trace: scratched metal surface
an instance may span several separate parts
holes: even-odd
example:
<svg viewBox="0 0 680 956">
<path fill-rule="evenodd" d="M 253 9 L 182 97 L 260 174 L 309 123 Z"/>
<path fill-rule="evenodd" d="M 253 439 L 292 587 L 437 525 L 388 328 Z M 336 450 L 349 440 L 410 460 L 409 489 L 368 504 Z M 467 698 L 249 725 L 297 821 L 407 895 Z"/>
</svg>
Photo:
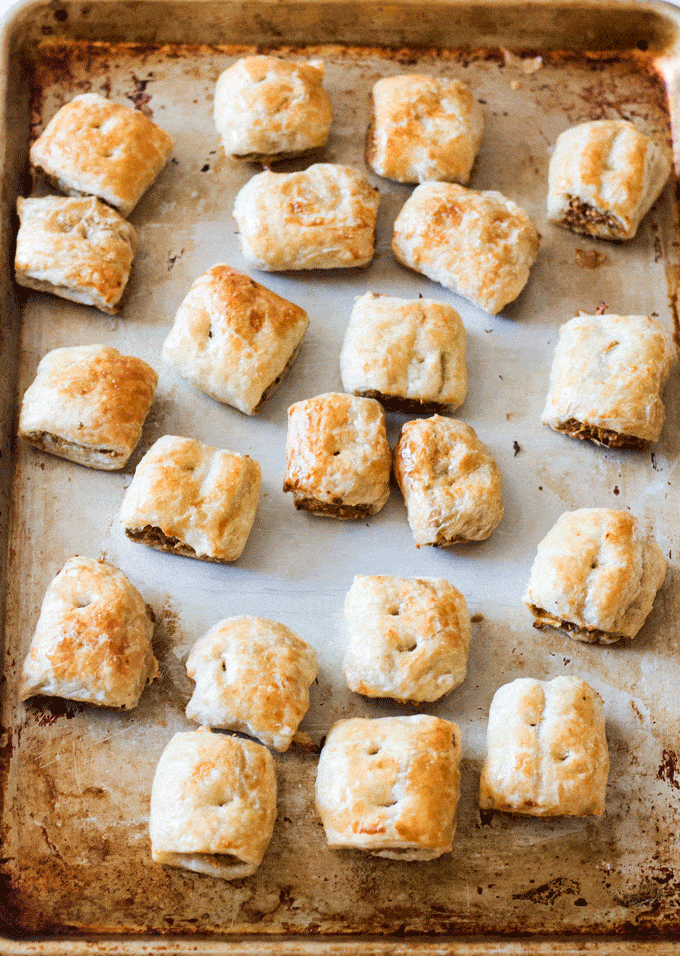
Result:
<svg viewBox="0 0 680 956">
<path fill-rule="evenodd" d="M 39 294 L 22 296 L 20 346 L 3 360 L 18 363 L 20 397 L 48 349 L 76 343 L 104 343 L 142 357 L 160 372 L 160 385 L 140 446 L 124 473 L 97 473 L 22 447 L 16 447 L 8 566 L 4 722 L 8 768 L 3 795 L 5 934 L 157 933 L 284 934 L 299 939 L 315 933 L 440 934 L 605 934 L 650 931 L 670 938 L 680 927 L 678 708 L 680 653 L 677 562 L 680 549 L 677 492 L 680 410 L 677 368 L 666 391 L 667 423 L 653 454 L 608 451 L 558 436 L 539 424 L 558 324 L 605 301 L 612 312 L 655 313 L 672 329 L 669 289 L 678 264 L 673 190 L 669 186 L 631 245 L 599 244 L 546 225 L 544 208 L 549 147 L 564 127 L 591 118 L 627 117 L 665 141 L 670 139 L 665 93 L 640 54 L 610 58 L 545 54 L 541 68 L 528 76 L 493 51 L 471 53 L 343 48 L 295 50 L 294 56 L 323 55 L 335 117 L 325 159 L 362 167 L 369 89 L 377 77 L 405 70 L 460 77 L 470 83 L 484 107 L 487 128 L 471 186 L 499 189 L 525 207 L 543 235 L 540 254 L 525 292 L 499 317 L 491 318 L 440 287 L 397 266 L 390 252 L 391 225 L 410 190 L 370 175 L 381 191 L 376 259 L 365 271 L 253 276 L 309 311 L 311 325 L 294 369 L 259 418 L 249 419 L 191 389 L 161 364 L 160 347 L 179 303 L 193 279 L 216 261 L 243 267 L 231 214 L 234 196 L 255 170 L 223 158 L 211 120 L 213 84 L 221 71 L 247 48 L 78 46 L 43 48 L 33 73 L 31 129 L 34 136 L 62 103 L 90 88 L 151 114 L 176 140 L 172 161 L 131 217 L 141 236 L 129 294 L 119 319 Z M 151 863 L 147 830 L 149 791 L 157 759 L 173 732 L 190 727 L 183 714 L 191 689 L 183 665 L 192 643 L 220 617 L 248 612 L 282 620 L 316 648 L 322 668 L 303 727 L 317 744 L 337 718 L 404 713 L 409 709 L 352 696 L 341 681 L 343 599 L 355 573 L 444 576 L 462 589 L 475 616 L 467 681 L 443 701 L 421 709 L 454 720 L 462 727 L 464 757 L 455 852 L 429 864 L 409 864 L 329 851 L 312 802 L 317 754 L 298 749 L 276 758 L 280 811 L 272 843 L 255 877 L 229 884 Z M 345 524 L 297 513 L 281 489 L 288 404 L 341 386 L 337 359 L 353 298 L 367 290 L 414 297 L 421 293 L 456 305 L 468 332 L 469 396 L 457 415 L 473 425 L 500 463 L 507 513 L 489 543 L 446 551 L 414 548 L 397 487 L 383 512 L 370 522 Z M 582 675 L 604 697 L 612 765 L 604 817 L 545 821 L 478 812 L 475 799 L 489 704 L 497 686 L 519 676 Z M 104 558 L 125 571 L 159 618 L 154 640 L 162 677 L 147 689 L 137 710 L 124 714 L 53 700 L 17 703 L 17 678 L 46 587 L 65 559 L 77 552 Z M 583 505 L 628 508 L 652 528 L 669 562 L 669 576 L 637 640 L 608 648 L 585 646 L 555 632 L 536 633 L 520 600 L 537 544 L 562 511 Z M 163 433 L 181 434 L 248 453 L 262 464 L 264 493 L 251 538 L 238 565 L 224 568 L 151 551 L 126 540 L 118 524 L 119 503 L 142 454 Z M 405 416 L 388 417 L 392 444 Z"/>
</svg>

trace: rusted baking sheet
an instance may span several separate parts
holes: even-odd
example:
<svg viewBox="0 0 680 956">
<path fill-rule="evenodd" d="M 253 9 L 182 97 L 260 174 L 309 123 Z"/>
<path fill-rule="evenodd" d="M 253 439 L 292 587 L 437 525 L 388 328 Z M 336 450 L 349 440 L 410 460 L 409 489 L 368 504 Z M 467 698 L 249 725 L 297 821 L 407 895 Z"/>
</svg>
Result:
<svg viewBox="0 0 680 956">
<path fill-rule="evenodd" d="M 2 578 L 4 609 L 2 951 L 9 953 L 172 953 L 392 954 L 628 952 L 626 938 L 654 954 L 675 952 L 680 928 L 680 601 L 677 584 L 680 527 L 677 488 L 680 423 L 680 392 L 676 370 L 666 392 L 667 424 L 653 454 L 609 451 L 549 433 L 539 422 L 558 325 L 580 310 L 657 314 L 670 330 L 677 310 L 678 234 L 675 192 L 670 184 L 631 244 L 623 246 L 577 237 L 546 224 L 546 177 L 551 145 L 562 128 L 589 119 L 626 117 L 673 147 L 670 118 L 677 126 L 677 11 L 662 4 L 261 3 L 63 3 L 23 5 L 5 29 L 2 65 L 3 121 L 2 448 Z M 391 225 L 411 189 L 371 177 L 381 190 L 377 258 L 365 271 L 267 275 L 264 283 L 309 311 L 311 325 L 296 366 L 258 419 L 248 419 L 194 391 L 161 365 L 160 348 L 179 303 L 193 279 L 216 261 L 243 268 L 231 213 L 235 194 L 255 170 L 223 158 L 212 122 L 212 94 L 217 75 L 243 52 L 271 48 L 288 57 L 323 56 L 335 119 L 325 159 L 362 167 L 370 88 L 378 77 L 407 70 L 462 78 L 472 86 L 485 111 L 486 132 L 471 186 L 498 189 L 525 207 L 543 235 L 539 258 L 521 298 L 495 319 L 396 264 L 390 251 Z M 489 445 L 503 472 L 506 516 L 489 543 L 447 551 L 415 549 L 397 489 L 380 517 L 349 525 L 297 513 L 281 489 L 288 404 L 340 386 L 338 356 L 353 299 L 368 290 L 412 297 L 420 293 L 455 304 L 467 327 L 470 391 L 459 413 Z M 464 592 L 475 620 L 468 678 L 459 690 L 424 710 L 457 721 L 463 733 L 464 759 L 455 852 L 429 864 L 409 864 L 329 851 L 312 801 L 318 746 L 334 719 L 408 712 L 349 694 L 342 679 L 342 601 L 355 573 L 445 576 Z M 322 669 L 303 728 L 316 745 L 276 757 L 280 814 L 271 845 L 255 877 L 230 884 L 151 863 L 147 831 L 149 791 L 157 760 L 172 733 L 189 727 L 183 713 L 191 688 L 183 665 L 192 643 L 220 617 L 249 612 L 281 620 L 317 648 Z M 34 187 L 26 171 L 27 144 L 64 101 L 88 89 L 143 110 L 174 136 L 174 158 L 131 217 L 141 236 L 125 311 L 117 319 L 46 296 L 20 293 L 10 285 L 14 199 Z M 605 698 L 612 767 L 603 818 L 538 820 L 480 812 L 475 803 L 489 704 L 497 686 L 519 676 L 582 675 Z M 17 680 L 45 588 L 65 559 L 76 552 L 104 558 L 123 569 L 157 612 L 154 646 L 162 671 L 135 711 L 121 714 L 53 700 L 17 701 Z M 520 600 L 537 544 L 562 511 L 581 506 L 629 507 L 654 533 L 669 561 L 669 574 L 645 628 L 633 643 L 602 649 L 534 630 Z M 153 552 L 127 541 L 118 526 L 119 504 L 140 456 L 163 433 L 184 434 L 250 454 L 263 465 L 264 494 L 252 536 L 238 566 L 224 568 Z M 159 388 L 140 448 L 123 473 L 94 472 L 15 444 L 16 403 L 48 349 L 75 343 L 104 343 L 144 358 L 161 373 Z M 543 59 L 524 70 L 502 48 Z M 405 417 L 388 418 L 392 444 Z"/>
</svg>

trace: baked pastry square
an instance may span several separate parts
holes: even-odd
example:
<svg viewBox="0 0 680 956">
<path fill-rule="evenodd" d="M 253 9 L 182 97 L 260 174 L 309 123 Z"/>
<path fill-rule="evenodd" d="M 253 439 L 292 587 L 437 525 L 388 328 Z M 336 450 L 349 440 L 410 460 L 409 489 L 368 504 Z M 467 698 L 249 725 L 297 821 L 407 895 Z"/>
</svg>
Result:
<svg viewBox="0 0 680 956">
<path fill-rule="evenodd" d="M 241 251 L 248 265 L 266 271 L 348 268 L 367 265 L 374 254 L 375 228 L 379 195 L 363 174 L 347 166 L 331 164 L 314 164 L 304 171 L 285 174 L 266 171 L 254 176 L 237 194 L 233 215 L 238 223 Z"/>
<path fill-rule="evenodd" d="M 379 175 L 403 183 L 420 183 L 430 181 L 456 182 L 467 184 L 482 139 L 484 124 L 482 111 L 467 84 L 451 79 L 440 79 L 420 74 L 409 74 L 380 78 L 373 87 L 373 113 L 366 140 L 366 160 L 369 167 Z"/>
<path fill-rule="evenodd" d="M 128 281 L 137 243 L 135 228 L 110 207 L 95 198 L 75 199 L 53 197 L 17 199 L 17 208 L 20 220 L 15 257 L 15 275 L 17 283 L 28 288 L 46 292 L 86 305 L 91 305 L 108 314 L 116 314 L 120 309 L 120 301 Z"/>
<path fill-rule="evenodd" d="M 179 308 L 174 324 L 163 346 L 163 359 L 193 385 L 217 400 L 233 406 L 246 414 L 256 414 L 265 400 L 275 389 L 294 361 L 308 324 L 307 312 L 229 266 L 220 264 L 214 266 L 196 280 Z"/>
<path fill-rule="evenodd" d="M 644 316 L 601 315 L 580 315 L 561 326 L 550 378 L 550 386 L 541 422 L 571 437 L 589 440 L 604 446 L 641 449 L 660 438 L 665 409 L 660 395 L 671 368 L 674 352 L 670 338 L 657 320 Z"/>
<path fill-rule="evenodd" d="M 312 648 L 283 624 L 257 617 L 242 616 L 221 620 L 193 646 L 187 661 L 187 673 L 197 684 L 186 709 L 186 717 L 202 725 L 247 733 L 282 753 L 289 748 L 299 724 L 309 708 L 309 689 L 317 674 L 317 658 Z"/>
<path fill-rule="evenodd" d="M 178 733 L 170 740 L 159 760 L 152 787 L 150 811 L 150 834 L 153 860 L 164 865 L 179 867 L 226 880 L 241 879 L 254 874 L 262 860 L 271 838 L 276 817 L 276 778 L 273 758 L 266 748 L 253 742 L 222 734 L 213 734 L 206 727 L 195 731 Z"/>
<path fill-rule="evenodd" d="M 518 297 L 528 280 L 530 271 L 538 252 L 540 235 L 523 209 L 500 193 L 493 191 L 477 192 L 458 185 L 438 182 L 419 185 L 404 205 L 395 222 L 392 249 L 399 262 L 450 289 L 494 315 Z"/>
<path fill-rule="evenodd" d="M 344 612 L 348 643 L 343 668 L 348 686 L 351 690 L 370 697 L 390 697 L 402 702 L 434 701 L 461 684 L 466 675 L 471 628 L 469 613 L 463 595 L 446 580 L 431 578 L 402 578 L 391 576 L 367 576 L 357 575 L 345 599 Z"/>
<path fill-rule="evenodd" d="M 324 64 L 319 59 L 304 63 L 290 62 L 271 56 L 258 55 L 241 58 L 221 74 L 216 85 L 214 103 L 214 120 L 226 154 L 239 159 L 258 161 L 274 161 L 306 154 L 326 145 L 332 118 L 330 98 L 323 86 Z"/>
<path fill-rule="evenodd" d="M 288 410 L 287 457 L 283 491 L 293 493 L 295 506 L 319 515 L 345 519 L 354 519 L 376 514 L 383 508 L 389 496 L 391 455 L 386 436 L 384 409 L 377 401 L 338 393 L 326 393 L 294 404 Z"/>
<path fill-rule="evenodd" d="M 93 92 L 77 96 L 59 110 L 30 149 L 30 161 L 33 168 L 43 175 L 61 191 L 73 196 L 96 196 L 127 217 L 166 164 L 172 149 L 172 139 L 168 134 L 140 112 L 110 101 Z"/>
<path fill-rule="evenodd" d="M 566 130 L 558 138 L 550 161 L 548 191 L 548 216 L 549 220 L 574 232 L 604 239 L 625 240 L 633 238 L 643 217 L 659 196 L 670 173 L 670 162 L 660 147 L 628 121 L 601 120 L 581 124 Z"/>
<path fill-rule="evenodd" d="M 459 793 L 461 746 L 460 731 L 455 724 L 426 714 L 375 719 L 354 719 L 338 721 L 331 729 L 319 759 L 316 787 L 316 804 L 322 820 L 329 846 L 333 848 L 366 850 L 374 856 L 405 860 L 432 860 L 452 850 Z"/>
<path fill-rule="evenodd" d="M 101 561 L 82 556 L 76 556 L 69 559 L 48 587 L 44 597 L 39 619 L 22 671 L 20 700 L 43 694 L 110 707 L 128 709 L 135 708 L 146 685 L 158 676 L 158 666 L 152 650 L 153 616 L 140 594 L 121 571 Z"/>
<path fill-rule="evenodd" d="M 121 506 L 121 522 L 129 539 L 162 551 L 218 563 L 237 561 L 244 548 L 252 526 L 260 497 L 261 477 L 259 464 L 249 457 L 230 451 L 216 449 L 193 439 L 167 435 L 156 441 L 140 462 Z"/>
<path fill-rule="evenodd" d="M 637 518 L 625 511 L 601 509 L 581 509 L 563 514 L 539 545 L 526 592 L 523 599 L 534 617 L 534 628 L 550 626 L 563 630 L 576 639 L 589 643 L 611 644 L 625 637 L 634 639 L 650 612 L 655 597 L 665 578 L 666 561 L 656 542 L 642 534 Z"/>
<path fill-rule="evenodd" d="M 605 795 L 609 766 L 603 702 L 597 693 L 581 678 L 562 676 L 546 682 L 527 678 L 518 679 L 499 688 L 491 702 L 487 734 L 487 753 L 480 780 L 479 804 L 481 808 L 535 816 L 572 816 L 601 815 L 605 809 Z"/>
<path fill-rule="evenodd" d="M 116 470 L 124 467 L 139 441 L 144 423 L 152 404 L 158 379 L 156 372 L 140 358 L 122 355 L 113 347 L 94 345 L 53 349 L 40 361 L 35 379 L 24 394 L 19 423 L 19 436 L 28 443 L 44 451 L 99 470 Z"/>
<path fill-rule="evenodd" d="M 467 390 L 467 372 L 465 359 L 466 339 L 465 329 L 457 312 L 451 306 L 428 299 L 407 300 L 369 292 L 357 299 L 351 314 L 340 358 L 343 387 L 354 394 L 379 399 L 386 407 L 409 411 L 440 411 L 449 406 L 456 409 L 464 401 Z"/>
<path fill-rule="evenodd" d="M 444 546 L 487 539 L 501 520 L 504 511 L 500 470 L 492 456 L 471 427 L 459 421 L 436 415 L 429 419 L 408 422 L 403 426 L 394 457 L 394 473 L 405 500 L 409 522 L 416 544 Z"/>
</svg>

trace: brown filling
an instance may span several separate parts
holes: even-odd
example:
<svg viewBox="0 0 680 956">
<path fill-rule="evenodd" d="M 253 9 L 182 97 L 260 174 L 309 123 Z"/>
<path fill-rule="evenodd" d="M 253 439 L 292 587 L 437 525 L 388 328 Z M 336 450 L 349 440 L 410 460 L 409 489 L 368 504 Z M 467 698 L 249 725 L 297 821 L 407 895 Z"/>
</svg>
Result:
<svg viewBox="0 0 680 956">
<path fill-rule="evenodd" d="M 399 396 L 389 395 L 378 390 L 372 389 L 357 391 L 358 396 L 379 400 L 386 408 L 407 413 L 423 413 L 427 414 L 436 413 L 444 411 L 448 408 L 447 404 L 434 401 L 428 401 L 408 398 Z"/>
<path fill-rule="evenodd" d="M 602 231 L 602 226 L 607 229 L 610 238 L 620 238 L 623 232 L 622 226 L 619 220 L 610 213 L 597 209 L 582 201 L 577 197 L 569 196 L 569 208 L 562 214 L 562 223 L 572 230 L 583 234 L 596 235 Z"/>
<path fill-rule="evenodd" d="M 324 501 L 311 497 L 297 496 L 294 497 L 295 508 L 299 510 L 306 510 L 316 514 L 330 516 L 346 520 L 363 518 L 374 514 L 371 505 L 365 504 L 353 506 L 340 503 L 336 503 Z"/>
<path fill-rule="evenodd" d="M 589 643 L 596 643 L 609 644 L 620 640 L 623 635 L 603 631 L 596 628 L 585 627 L 553 616 L 543 609 L 531 604 L 530 609 L 535 618 L 533 625 L 535 629 L 543 629 L 548 626 L 554 627 L 563 631 L 576 634 Z"/>
<path fill-rule="evenodd" d="M 198 555 L 193 548 L 176 537 L 169 537 L 158 527 L 148 525 L 141 528 L 125 528 L 126 536 L 132 540 L 160 550 L 183 556 L 192 557 L 215 563 L 228 563 L 221 559 L 203 555 Z"/>
<path fill-rule="evenodd" d="M 39 432 L 28 433 L 23 437 L 26 441 L 42 450 L 54 453 L 55 452 L 72 450 L 83 453 L 94 453 L 112 459 L 120 458 L 120 454 L 111 449 L 89 446 L 70 441 L 48 432 L 43 431 Z"/>
<path fill-rule="evenodd" d="M 258 414 L 261 410 L 263 405 L 267 399 L 273 393 L 289 371 L 298 355 L 301 343 L 300 342 L 291 355 L 287 363 L 280 373 L 270 384 L 264 391 L 257 405 L 253 410 L 253 414 Z"/>
<path fill-rule="evenodd" d="M 612 430 L 581 422 L 572 418 L 556 426 L 556 430 L 573 438 L 592 441 L 604 447 L 623 448 L 642 450 L 649 446 L 649 442 L 634 436 L 618 433 Z"/>
</svg>

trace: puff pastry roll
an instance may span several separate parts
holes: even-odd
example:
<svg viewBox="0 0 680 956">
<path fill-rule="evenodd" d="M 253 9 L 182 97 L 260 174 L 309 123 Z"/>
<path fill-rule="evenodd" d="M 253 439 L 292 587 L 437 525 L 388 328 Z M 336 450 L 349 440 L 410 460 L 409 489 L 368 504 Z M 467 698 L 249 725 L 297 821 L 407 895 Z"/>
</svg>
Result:
<svg viewBox="0 0 680 956">
<path fill-rule="evenodd" d="M 391 454 L 386 435 L 384 410 L 378 402 L 371 399 L 353 397 L 342 393 L 327 393 L 296 403 L 288 409 L 287 457 L 283 491 L 293 493 L 295 508 L 307 510 L 319 515 L 345 519 L 354 519 L 376 514 L 383 508 L 389 496 Z"/>
<path fill-rule="evenodd" d="M 539 545 L 526 592 L 523 599 L 534 617 L 534 628 L 550 626 L 561 629 L 576 639 L 589 643 L 611 644 L 625 637 L 634 639 L 650 612 L 655 597 L 665 578 L 666 560 L 655 541 L 643 535 L 637 519 L 627 511 L 601 509 L 581 509 L 563 514 Z"/>
<path fill-rule="evenodd" d="M 308 324 L 307 312 L 229 266 L 220 264 L 214 266 L 196 280 L 179 308 L 173 327 L 163 346 L 163 358 L 183 377 L 201 391 L 250 415 L 258 412 L 266 398 L 274 391 L 294 361 Z"/>
<path fill-rule="evenodd" d="M 450 289 L 494 315 L 518 297 L 528 280 L 530 271 L 538 252 L 540 235 L 523 209 L 496 191 L 476 192 L 455 184 L 443 183 L 424 183 L 416 188 L 401 210 L 395 223 L 392 249 L 399 262 Z"/>
<path fill-rule="evenodd" d="M 304 171 L 285 174 L 266 171 L 254 176 L 237 194 L 233 215 L 238 223 L 241 251 L 248 264 L 261 270 L 269 271 L 346 268 L 367 265 L 374 254 L 375 230 L 379 194 L 364 175 L 348 166 L 329 164 L 314 164 Z"/>
<path fill-rule="evenodd" d="M 459 792 L 461 748 L 460 731 L 455 724 L 426 714 L 376 719 L 354 719 L 338 721 L 331 729 L 319 759 L 316 787 L 316 804 L 324 826 L 328 843 L 331 848 L 364 850 L 376 856 L 408 861 L 435 859 L 452 849 Z"/>
<path fill-rule="evenodd" d="M 451 306 L 428 299 L 407 300 L 369 292 L 355 300 L 340 358 L 343 387 L 354 394 L 379 399 L 386 407 L 409 411 L 442 410 L 448 406 L 455 408 L 462 404 L 467 393 L 466 344 L 465 329 L 457 312 Z"/>
<path fill-rule="evenodd" d="M 91 305 L 108 314 L 120 312 L 120 301 L 128 281 L 138 238 L 133 227 L 111 208 L 95 198 L 73 199 L 58 197 L 17 199 L 17 208 L 20 220 L 15 258 L 15 277 L 19 285 L 87 305 Z"/>
<path fill-rule="evenodd" d="M 369 167 L 379 175 L 403 183 L 419 183 L 437 181 L 467 183 L 482 139 L 484 125 L 482 111 L 468 86 L 457 80 L 437 78 L 416 74 L 380 78 L 373 87 L 373 113 L 366 140 L 366 160 Z"/>
<path fill-rule="evenodd" d="M 564 675 L 547 682 L 523 677 L 501 687 L 495 693 L 490 709 L 487 736 L 487 753 L 481 774 L 479 804 L 483 808 L 534 816 L 572 816 L 601 815 L 605 809 L 605 795 L 609 766 L 603 701 L 583 679 Z"/>
<path fill-rule="evenodd" d="M 659 196 L 670 173 L 670 162 L 660 147 L 628 121 L 601 120 L 581 124 L 566 130 L 558 137 L 549 165 L 548 206 L 549 220 L 574 232 L 604 239 L 625 240 L 633 238 L 643 217 Z"/>
<path fill-rule="evenodd" d="M 44 451 L 98 470 L 116 470 L 124 467 L 140 439 L 144 422 L 152 404 L 158 379 L 156 372 L 140 358 L 122 355 L 113 347 L 93 345 L 53 349 L 40 361 L 35 379 L 24 394 L 19 423 L 19 436 L 28 443 Z"/>
<path fill-rule="evenodd" d="M 214 120 L 226 154 L 240 159 L 256 161 L 265 160 L 273 161 L 303 155 L 324 146 L 328 138 L 332 117 L 330 98 L 323 86 L 324 64 L 319 59 L 304 63 L 288 62 L 272 56 L 257 55 L 241 58 L 220 75 L 216 85 L 214 103 Z"/>
<path fill-rule="evenodd" d="M 158 676 L 158 666 L 152 650 L 153 616 L 140 594 L 121 571 L 101 561 L 76 555 L 69 559 L 48 587 L 44 597 L 39 619 L 22 671 L 20 698 L 25 700 L 35 695 L 43 694 L 115 708 L 131 709 L 136 706 L 146 685 Z"/>
<path fill-rule="evenodd" d="M 140 112 L 110 101 L 94 93 L 86 93 L 76 97 L 57 112 L 30 150 L 30 161 L 33 169 L 42 174 L 61 191 L 72 196 L 96 196 L 127 217 L 166 164 L 173 146 L 172 139 L 168 134 Z"/>
<path fill-rule="evenodd" d="M 248 616 L 240 616 L 219 621 L 207 634 L 196 642 L 187 659 L 187 673 L 197 684 L 185 712 L 189 719 L 206 726 L 243 732 L 282 752 L 288 749 L 300 723 L 309 708 L 309 689 L 317 674 L 317 658 L 312 648 L 287 627 L 274 621 Z"/>
<path fill-rule="evenodd" d="M 541 422 L 573 438 L 586 439 L 604 446 L 641 449 L 660 438 L 665 409 L 660 395 L 671 368 L 674 352 L 670 338 L 660 323 L 648 316 L 580 315 L 561 326 L 550 378 L 550 386 Z"/>
<path fill-rule="evenodd" d="M 500 470 L 492 456 L 471 427 L 459 421 L 436 415 L 429 419 L 408 422 L 403 426 L 394 457 L 394 473 L 405 500 L 409 522 L 416 544 L 444 546 L 487 539 L 501 520 L 504 511 Z"/>
<path fill-rule="evenodd" d="M 222 734 L 212 734 L 206 727 L 199 730 L 175 734 L 166 747 L 158 763 L 152 787 L 150 811 L 150 834 L 153 860 L 164 865 L 179 867 L 226 880 L 241 879 L 255 873 L 264 856 L 272 835 L 276 816 L 276 778 L 273 758 L 266 748 L 253 742 Z"/>
<path fill-rule="evenodd" d="M 357 575 L 346 597 L 344 613 L 348 644 L 343 667 L 348 688 L 369 697 L 390 697 L 402 702 L 434 701 L 461 684 L 466 675 L 471 628 L 469 613 L 463 595 L 446 580 L 431 578 L 402 578 L 390 576 L 367 576 Z"/>
<path fill-rule="evenodd" d="M 242 553 L 253 524 L 260 496 L 261 477 L 259 464 L 249 457 L 230 451 L 216 449 L 193 439 L 167 435 L 156 441 L 140 462 L 122 503 L 120 517 L 127 536 L 132 540 L 156 549 L 211 562 L 224 563 L 235 561 Z"/>
</svg>

